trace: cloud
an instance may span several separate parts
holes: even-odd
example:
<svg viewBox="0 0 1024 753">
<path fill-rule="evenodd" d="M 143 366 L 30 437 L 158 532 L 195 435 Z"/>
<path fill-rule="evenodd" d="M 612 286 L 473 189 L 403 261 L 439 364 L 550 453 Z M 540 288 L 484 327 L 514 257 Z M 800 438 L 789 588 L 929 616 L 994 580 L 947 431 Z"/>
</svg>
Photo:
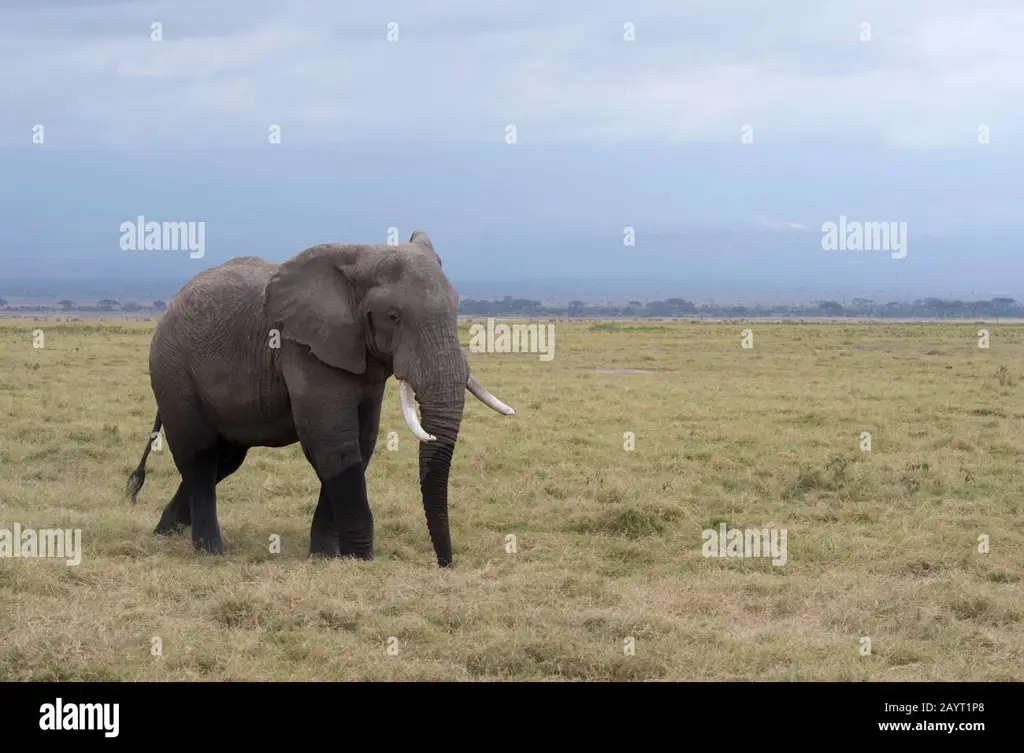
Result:
<svg viewBox="0 0 1024 753">
<path fill-rule="evenodd" d="M 979 126 L 987 126 L 993 146 L 1012 146 L 1024 136 L 1024 49 L 1016 41 L 1024 28 L 1024 8 L 1015 0 L 786 0 L 695 0 L 677 4 L 632 0 L 587 4 L 572 0 L 399 0 L 348 4 L 342 11 L 334 0 L 254 0 L 119 2 L 8 2 L 0 10 L 0 66 L 10 74 L 0 79 L 0 101 L 7 116 L 0 128 L 0 146 L 29 146 L 32 124 L 47 125 L 47 143 L 57 148 L 87 147 L 144 148 L 264 146 L 270 124 L 280 125 L 285 144 L 377 140 L 502 142 L 507 124 L 516 125 L 520 142 L 584 141 L 602 143 L 740 142 L 743 126 L 751 126 L 755 143 L 856 142 L 919 148 L 976 147 Z M 163 41 L 150 39 L 153 22 L 162 24 Z M 626 23 L 635 28 L 635 41 L 624 41 Z M 388 41 L 389 23 L 397 24 L 398 40 Z"/>
</svg>

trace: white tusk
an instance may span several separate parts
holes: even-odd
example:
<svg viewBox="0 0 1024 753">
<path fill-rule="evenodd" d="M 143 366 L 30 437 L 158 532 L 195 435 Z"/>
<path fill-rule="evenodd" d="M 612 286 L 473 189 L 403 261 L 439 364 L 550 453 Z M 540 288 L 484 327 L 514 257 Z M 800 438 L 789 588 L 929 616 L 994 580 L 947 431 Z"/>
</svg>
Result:
<svg viewBox="0 0 1024 753">
<path fill-rule="evenodd" d="M 472 394 L 489 407 L 496 411 L 505 415 L 515 415 L 515 410 L 498 399 L 494 396 L 480 384 L 470 375 L 467 381 L 467 388 Z"/>
<path fill-rule="evenodd" d="M 408 426 L 414 435 L 423 442 L 433 441 L 437 438 L 425 432 L 417 416 L 413 401 L 413 391 L 410 385 L 406 382 L 402 380 L 398 380 L 400 400 L 404 418 Z"/>
</svg>

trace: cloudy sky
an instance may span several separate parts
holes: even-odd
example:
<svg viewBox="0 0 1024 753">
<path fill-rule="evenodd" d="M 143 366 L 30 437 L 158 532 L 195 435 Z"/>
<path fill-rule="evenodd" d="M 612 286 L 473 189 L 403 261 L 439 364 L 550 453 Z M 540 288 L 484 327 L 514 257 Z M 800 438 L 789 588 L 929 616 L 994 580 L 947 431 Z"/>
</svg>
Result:
<svg viewBox="0 0 1024 753">
<path fill-rule="evenodd" d="M 0 147 L 29 145 L 34 125 L 43 124 L 47 145 L 57 148 L 243 147 L 266 143 L 270 125 L 281 125 L 282 142 L 292 145 L 363 140 L 502 141 L 507 124 L 516 125 L 519 143 L 566 141 L 612 144 L 630 143 L 739 142 L 747 124 L 758 143 L 854 142 L 913 148 L 971 148 L 986 125 L 992 145 L 1011 150 L 1024 136 L 1024 4 L 1017 0 L 405 0 L 151 0 L 4 0 L 0 5 Z M 152 40 L 158 22 L 161 41 Z"/>
<path fill-rule="evenodd" d="M 1024 190 L 1024 3 L 1019 0 L 279 0 L 0 0 L 0 279 L 70 275 L 187 277 L 236 255 L 256 254 L 277 262 L 316 242 L 384 242 L 390 228 L 427 230 L 454 280 L 490 281 L 640 277 L 687 283 L 695 291 L 792 287 L 894 290 L 910 296 L 965 290 L 1024 296 L 1024 234 L 1020 226 L 1020 198 Z M 208 252 L 199 260 L 184 254 L 127 254 L 120 246 L 120 225 L 138 218 L 207 223 Z M 908 256 L 823 250 L 821 227 L 842 217 L 869 222 L 906 222 L 911 240 Z M 635 227 L 637 246 L 623 248 L 623 228 Z"/>
</svg>

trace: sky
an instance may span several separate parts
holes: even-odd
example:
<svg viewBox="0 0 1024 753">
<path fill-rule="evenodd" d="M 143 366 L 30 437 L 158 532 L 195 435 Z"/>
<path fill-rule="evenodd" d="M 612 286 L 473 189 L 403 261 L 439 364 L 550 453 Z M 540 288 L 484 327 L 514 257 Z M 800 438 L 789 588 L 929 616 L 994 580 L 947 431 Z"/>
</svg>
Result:
<svg viewBox="0 0 1024 753">
<path fill-rule="evenodd" d="M 1022 268 L 1014 250 L 1024 154 L 1024 4 L 1013 0 L 621 0 L 493 0 L 378 0 L 359 3 L 334 0 L 158 0 L 154 2 L 3 0 L 0 11 L 0 276 L 183 274 L 252 251 L 278 261 L 318 242 L 382 242 L 389 226 L 406 236 L 420 226 L 448 249 L 452 275 L 475 280 L 622 275 L 728 283 L 736 259 L 722 265 L 680 236 L 697 226 L 724 232 L 756 229 L 763 234 L 735 251 L 759 278 L 778 285 L 802 270 L 804 280 L 841 283 L 851 265 L 863 267 L 863 284 L 904 276 L 923 291 L 956 283 L 1000 289 Z M 141 214 L 161 221 L 209 221 L 210 250 L 202 259 L 145 257 L 129 262 L 117 244 L 120 223 Z M 913 239 L 905 259 L 822 257 L 820 225 L 844 215 L 868 221 L 907 221 Z M 621 234 L 627 224 L 661 244 L 652 257 L 622 251 Z M 970 250 L 928 250 L 929 237 Z M 604 240 L 616 246 L 616 252 L 591 253 Z M 787 250 L 773 250 L 782 232 Z"/>
<path fill-rule="evenodd" d="M 53 146 L 133 148 L 231 145 L 264 141 L 270 124 L 281 124 L 284 140 L 304 143 L 358 139 L 484 141 L 502 140 L 506 124 L 515 124 L 523 140 L 665 143 L 738 140 L 742 125 L 753 125 L 755 139 L 786 141 L 832 137 L 914 148 L 970 146 L 981 123 L 989 126 L 996 141 L 1020 139 L 1024 90 L 1024 6 L 1014 0 L 689 0 L 685 2 L 545 0 L 378 0 L 367 2 L 251 0 L 124 2 L 5 0 L 0 9 L 0 62 L 6 71 L 0 89 L 6 112 L 0 144 L 15 147 L 28 141 L 32 124 L 50 125 Z M 160 23 L 162 41 L 152 41 L 152 23 Z M 634 24 L 635 41 L 625 41 L 625 24 Z M 389 24 L 394 24 L 398 39 L 388 41 Z"/>
</svg>

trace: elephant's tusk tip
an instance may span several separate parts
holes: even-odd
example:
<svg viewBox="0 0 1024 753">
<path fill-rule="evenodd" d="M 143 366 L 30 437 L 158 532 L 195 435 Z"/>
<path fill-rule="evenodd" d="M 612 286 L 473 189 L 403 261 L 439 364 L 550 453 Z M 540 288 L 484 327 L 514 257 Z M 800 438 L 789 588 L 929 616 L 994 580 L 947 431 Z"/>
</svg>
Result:
<svg viewBox="0 0 1024 753">
<path fill-rule="evenodd" d="M 404 418 L 409 428 L 417 439 L 423 442 L 428 442 L 435 441 L 436 437 L 425 432 L 418 418 L 413 404 L 414 400 L 413 391 L 409 383 L 398 379 L 401 404 Z"/>
<path fill-rule="evenodd" d="M 493 410 L 504 415 L 515 415 L 516 413 L 514 409 L 496 398 L 488 391 L 471 375 L 467 378 L 467 389 L 476 397 Z"/>
</svg>

